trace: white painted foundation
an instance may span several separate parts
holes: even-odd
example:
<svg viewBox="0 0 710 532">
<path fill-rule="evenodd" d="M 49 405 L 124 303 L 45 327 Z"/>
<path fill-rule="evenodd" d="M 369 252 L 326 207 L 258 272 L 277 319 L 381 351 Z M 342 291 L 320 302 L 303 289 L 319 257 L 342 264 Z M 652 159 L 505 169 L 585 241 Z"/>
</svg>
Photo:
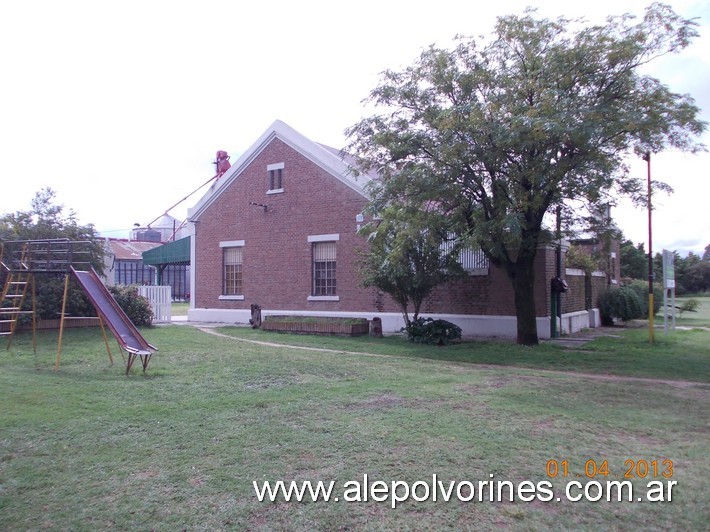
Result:
<svg viewBox="0 0 710 532">
<path fill-rule="evenodd" d="M 517 334 L 515 316 L 458 315 L 450 314 L 423 314 L 420 316 L 447 320 L 461 327 L 463 336 L 515 338 Z M 365 318 L 370 320 L 378 316 L 382 321 L 383 333 L 397 333 L 405 326 L 402 315 L 397 313 L 332 312 L 314 311 L 275 310 L 262 309 L 262 318 L 271 315 L 291 315 Z M 229 324 L 248 324 L 252 313 L 247 309 L 215 309 L 191 308 L 188 312 L 188 321 L 201 322 L 211 322 Z M 597 327 L 599 323 L 599 309 L 592 310 L 569 313 L 562 316 L 559 330 L 564 334 L 570 334 L 585 328 Z M 550 338 L 550 317 L 537 317 L 538 337 L 542 339 Z"/>
</svg>

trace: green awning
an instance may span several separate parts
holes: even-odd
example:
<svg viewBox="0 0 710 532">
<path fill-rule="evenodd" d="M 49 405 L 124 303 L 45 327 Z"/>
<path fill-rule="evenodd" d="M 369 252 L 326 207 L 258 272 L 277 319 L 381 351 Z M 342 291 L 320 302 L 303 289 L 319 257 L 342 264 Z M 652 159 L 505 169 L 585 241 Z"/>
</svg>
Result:
<svg viewBox="0 0 710 532">
<path fill-rule="evenodd" d="M 190 264 L 190 253 L 191 241 L 189 236 L 179 240 L 162 245 L 151 250 L 145 251 L 142 255 L 143 263 L 147 265 L 151 265 L 155 266 L 173 264 Z"/>
</svg>

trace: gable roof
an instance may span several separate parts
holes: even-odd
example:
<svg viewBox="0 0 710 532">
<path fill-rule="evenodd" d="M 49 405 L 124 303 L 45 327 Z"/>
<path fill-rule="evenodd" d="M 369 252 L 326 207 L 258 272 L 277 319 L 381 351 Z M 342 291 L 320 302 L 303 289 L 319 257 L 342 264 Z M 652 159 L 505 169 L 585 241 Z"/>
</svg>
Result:
<svg viewBox="0 0 710 532">
<path fill-rule="evenodd" d="M 246 150 L 220 179 L 216 181 L 196 204 L 188 210 L 188 217 L 190 221 L 197 219 L 219 196 L 269 144 L 274 139 L 280 140 L 323 169 L 340 181 L 366 198 L 369 198 L 365 186 L 373 179 L 372 175 L 353 171 L 354 158 L 347 156 L 343 157 L 339 150 L 312 141 L 280 120 L 276 120 L 269 127 L 250 148 Z"/>
</svg>

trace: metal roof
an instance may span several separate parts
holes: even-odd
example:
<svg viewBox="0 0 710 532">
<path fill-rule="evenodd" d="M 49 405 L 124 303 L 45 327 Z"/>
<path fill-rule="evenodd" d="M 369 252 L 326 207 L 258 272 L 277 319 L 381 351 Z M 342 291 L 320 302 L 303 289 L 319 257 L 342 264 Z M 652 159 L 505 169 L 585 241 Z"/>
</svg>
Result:
<svg viewBox="0 0 710 532">
<path fill-rule="evenodd" d="M 173 242 L 168 243 L 150 250 L 143 252 L 142 258 L 144 264 L 156 266 L 158 265 L 177 264 L 190 264 L 190 253 L 191 241 L 189 236 Z"/>
<path fill-rule="evenodd" d="M 159 246 L 161 244 L 154 242 L 118 240 L 109 240 L 108 245 L 110 252 L 114 255 L 116 260 L 141 260 L 142 254 L 147 251 Z"/>
</svg>

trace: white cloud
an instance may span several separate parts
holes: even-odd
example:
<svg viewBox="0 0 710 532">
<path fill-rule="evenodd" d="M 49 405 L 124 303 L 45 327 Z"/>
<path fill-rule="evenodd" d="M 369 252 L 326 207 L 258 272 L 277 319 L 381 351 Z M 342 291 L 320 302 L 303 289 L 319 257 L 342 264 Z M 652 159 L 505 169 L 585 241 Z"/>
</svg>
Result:
<svg viewBox="0 0 710 532">
<path fill-rule="evenodd" d="M 213 175 L 213 153 L 222 148 L 235 155 L 249 147 L 273 120 L 279 118 L 311 138 L 340 148 L 344 143 L 343 130 L 364 116 L 361 101 L 376 84 L 381 70 L 409 65 L 430 44 L 448 45 L 456 34 L 477 35 L 489 33 L 498 14 L 521 13 L 526 5 L 538 5 L 542 16 L 583 16 L 597 23 L 608 15 L 641 10 L 649 2 L 613 2 L 608 0 L 586 3 L 505 0 L 491 4 L 442 0 L 437 2 L 364 0 L 346 4 L 314 0 L 256 3 L 129 0 L 118 3 L 48 0 L 7 3 L 0 21 L 0 67 L 4 75 L 0 103 L 0 173 L 3 183 L 0 199 L 0 214 L 28 208 L 34 193 L 48 185 L 56 190 L 60 201 L 77 212 L 81 223 L 94 223 L 99 230 L 128 229 L 136 222 L 147 223 Z M 674 242 L 698 242 L 696 251 L 710 241 L 710 232 L 701 203 L 709 160 L 707 154 L 695 158 L 683 156 L 663 167 L 659 154 L 658 173 L 666 173 L 677 194 L 659 205 L 656 247 L 672 247 Z M 710 106 L 708 84 L 710 40 L 706 34 L 681 55 L 662 59 L 658 76 L 680 92 L 690 92 L 703 107 Z M 710 10 L 703 2 L 678 1 L 673 5 L 682 16 L 704 16 L 702 31 L 707 33 Z M 629 211 L 620 216 L 622 228 L 633 241 L 643 241 L 642 223 Z M 190 201 L 170 213 L 183 218 Z"/>
</svg>

